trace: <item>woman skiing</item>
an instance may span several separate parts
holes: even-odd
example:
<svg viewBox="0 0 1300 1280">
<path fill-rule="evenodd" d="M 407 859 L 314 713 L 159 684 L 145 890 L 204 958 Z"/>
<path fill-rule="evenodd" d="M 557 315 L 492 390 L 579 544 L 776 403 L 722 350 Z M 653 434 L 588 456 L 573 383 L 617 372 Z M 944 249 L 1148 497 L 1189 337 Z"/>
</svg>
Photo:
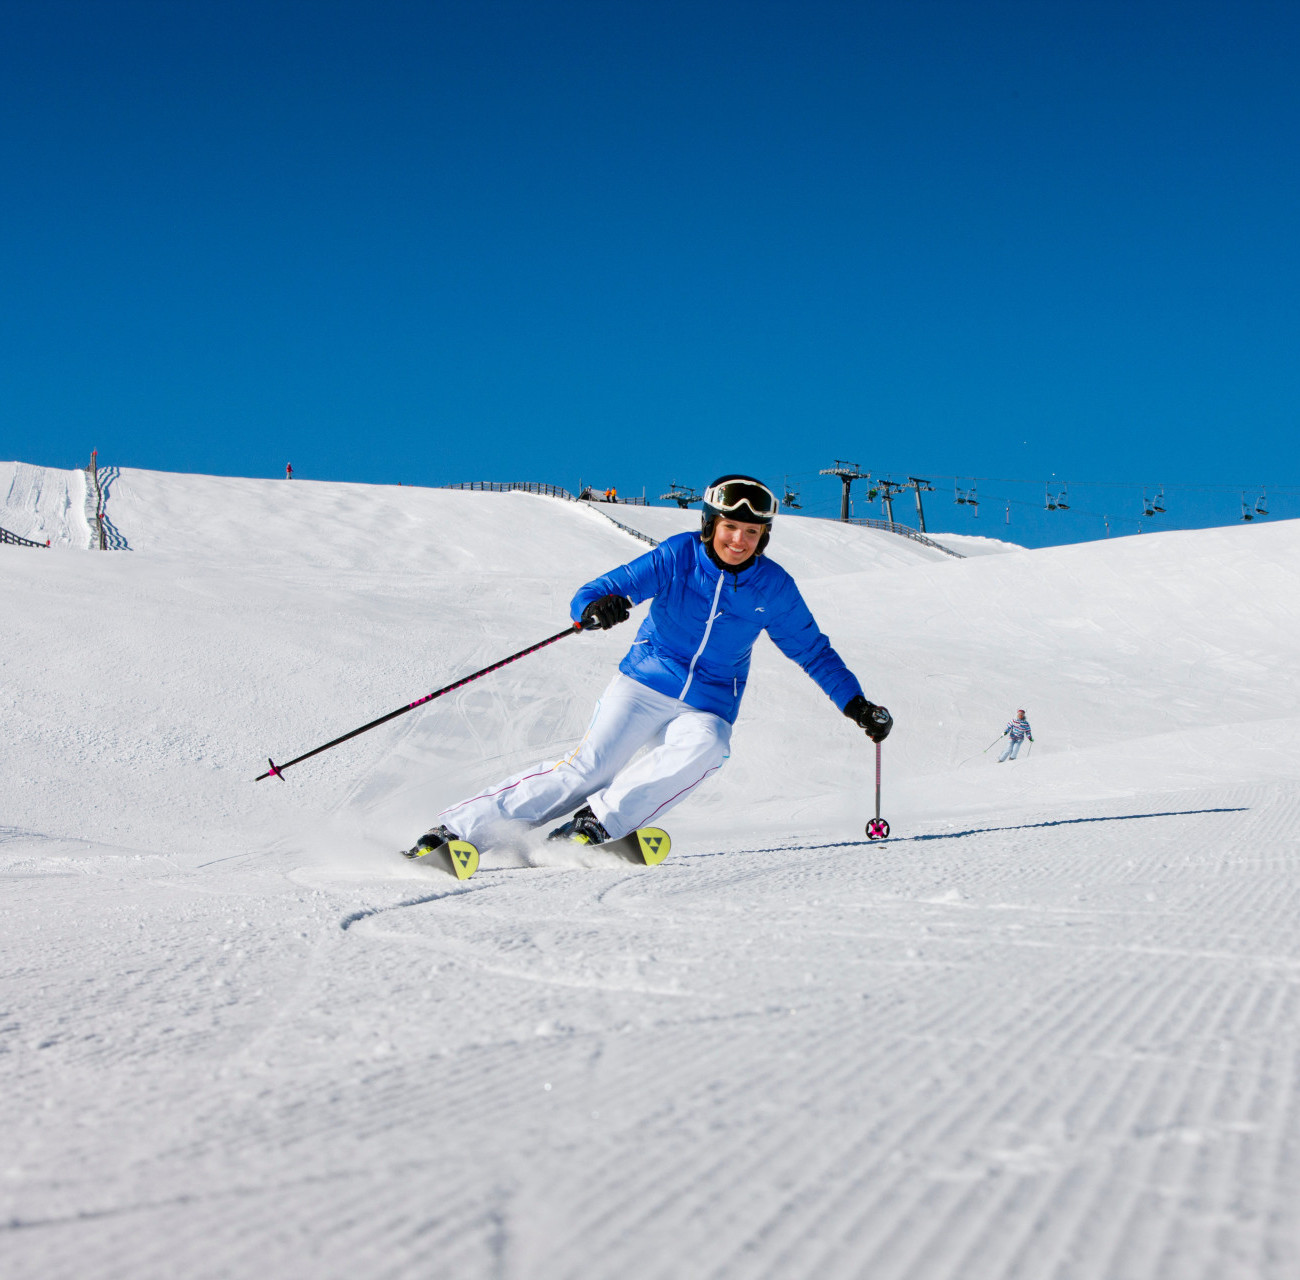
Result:
<svg viewBox="0 0 1300 1280">
<path fill-rule="evenodd" d="M 817 624 L 789 574 L 764 556 L 779 503 L 769 489 L 751 476 L 727 475 L 710 484 L 704 495 L 701 532 L 674 535 L 646 554 L 582 586 L 571 601 L 571 616 L 584 629 L 607 629 L 626 620 L 633 605 L 650 598 L 651 607 L 616 675 L 597 705 L 586 734 L 572 753 L 557 763 L 532 768 L 447 808 L 409 854 L 416 857 L 457 839 L 482 848 L 517 822 L 535 828 L 572 812 L 573 816 L 549 835 L 595 845 L 621 838 L 659 819 L 723 764 L 746 682 L 753 643 L 765 629 L 780 649 L 807 671 L 835 704 L 878 743 L 888 735 L 893 723 L 887 710 L 871 703 Z"/>
<path fill-rule="evenodd" d="M 1003 736 L 1008 736 L 1009 740 L 998 761 L 999 763 L 1016 759 L 1025 737 L 1033 744 L 1032 728 L 1026 718 L 1026 713 L 1024 709 L 1018 709 L 1014 719 L 1008 723 L 1003 732 Z"/>
</svg>

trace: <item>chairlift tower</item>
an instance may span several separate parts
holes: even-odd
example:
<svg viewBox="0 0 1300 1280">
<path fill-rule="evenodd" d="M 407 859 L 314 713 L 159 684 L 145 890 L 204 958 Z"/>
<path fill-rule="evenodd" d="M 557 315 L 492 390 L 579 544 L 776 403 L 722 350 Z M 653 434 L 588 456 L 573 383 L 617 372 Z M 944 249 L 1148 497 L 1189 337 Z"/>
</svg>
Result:
<svg viewBox="0 0 1300 1280">
<path fill-rule="evenodd" d="M 934 492 L 934 487 L 926 480 L 913 477 L 909 477 L 907 487 L 912 487 L 915 492 L 919 532 L 926 533 L 926 528 L 921 496 L 922 492 Z"/>
<path fill-rule="evenodd" d="M 853 480 L 869 478 L 870 473 L 862 471 L 858 464 L 841 460 L 835 460 L 835 465 L 831 468 L 820 470 L 819 474 L 826 475 L 834 475 L 840 478 L 843 486 L 841 512 L 840 519 L 844 522 L 849 521 L 850 505 L 850 487 Z"/>
<path fill-rule="evenodd" d="M 884 507 L 886 518 L 890 523 L 895 523 L 892 503 L 894 494 L 905 489 L 907 485 L 887 479 L 877 481 L 877 487 Z"/>
<path fill-rule="evenodd" d="M 700 495 L 692 488 L 679 485 L 674 479 L 671 483 L 669 492 L 660 495 L 660 500 L 676 502 L 681 509 L 687 509 L 690 504 L 701 500 Z"/>
</svg>

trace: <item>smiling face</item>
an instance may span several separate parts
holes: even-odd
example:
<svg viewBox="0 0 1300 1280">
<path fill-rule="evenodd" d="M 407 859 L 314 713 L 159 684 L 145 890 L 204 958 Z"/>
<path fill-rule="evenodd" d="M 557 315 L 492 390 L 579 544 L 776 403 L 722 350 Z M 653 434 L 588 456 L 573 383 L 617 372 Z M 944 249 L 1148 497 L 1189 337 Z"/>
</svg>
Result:
<svg viewBox="0 0 1300 1280">
<path fill-rule="evenodd" d="M 755 554 L 764 529 L 762 525 L 755 523 L 744 523 L 721 517 L 715 521 L 712 546 L 715 553 L 724 564 L 738 565 L 743 563 Z"/>
</svg>

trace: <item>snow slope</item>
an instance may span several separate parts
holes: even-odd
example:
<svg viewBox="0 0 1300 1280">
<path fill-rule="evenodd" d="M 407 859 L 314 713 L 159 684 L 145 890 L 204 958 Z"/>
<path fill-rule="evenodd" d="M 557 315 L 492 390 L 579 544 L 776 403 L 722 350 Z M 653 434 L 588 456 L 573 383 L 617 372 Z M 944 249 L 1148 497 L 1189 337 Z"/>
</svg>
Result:
<svg viewBox="0 0 1300 1280">
<path fill-rule="evenodd" d="M 130 552 L 86 553 L 73 474 L 10 465 L 9 492 L 73 495 L 4 509 L 39 511 L 50 552 L 0 546 L 0 704 L 9 730 L 0 749 L 0 1252 L 7 1276 L 379 1276 L 1294 1277 L 1300 1267 L 1300 1017 L 1297 626 L 1300 529 L 1293 523 L 1157 535 L 958 561 L 887 534 L 796 518 L 781 520 L 770 553 L 792 570 L 833 642 L 899 724 L 884 750 L 888 845 L 864 841 L 874 760 L 865 742 L 799 671 L 763 642 L 726 770 L 671 817 L 675 854 L 656 870 L 521 838 L 464 885 L 395 856 L 444 804 L 483 782 L 571 747 L 633 630 L 573 637 L 274 779 L 254 784 L 268 754 L 287 758 L 562 628 L 574 586 L 644 548 L 589 509 L 545 497 L 120 472 L 108 512 Z M 1027 707 L 1038 742 L 1013 765 L 984 753 L 1018 705 Z M 645 508 L 640 518 L 691 528 L 698 514 Z"/>
<path fill-rule="evenodd" d="M 828 520 L 810 518 L 784 512 L 780 515 L 782 563 L 801 580 L 809 573 L 824 574 L 832 565 L 854 570 L 878 563 L 911 563 L 949 559 L 943 553 L 896 535 Z M 622 504 L 590 503 L 588 510 L 659 540 L 682 531 L 699 529 L 701 519 L 699 508 L 641 507 Z M 1015 544 L 992 538 L 968 535 L 940 534 L 933 538 L 963 556 L 978 556 L 1024 550 Z"/>
<path fill-rule="evenodd" d="M 90 531 L 84 513 L 86 488 L 85 473 L 81 471 L 66 472 L 17 462 L 0 463 L 0 527 L 31 541 L 82 547 L 89 546 Z"/>
</svg>

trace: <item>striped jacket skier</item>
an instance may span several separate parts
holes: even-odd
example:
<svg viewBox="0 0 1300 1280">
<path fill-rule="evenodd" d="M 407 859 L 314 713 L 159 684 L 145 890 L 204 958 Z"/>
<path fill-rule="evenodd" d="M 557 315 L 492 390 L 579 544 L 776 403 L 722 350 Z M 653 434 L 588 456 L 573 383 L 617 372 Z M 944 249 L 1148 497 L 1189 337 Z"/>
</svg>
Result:
<svg viewBox="0 0 1300 1280">
<path fill-rule="evenodd" d="M 1016 717 L 1008 723 L 1002 735 L 1008 737 L 1008 743 L 998 761 L 1000 763 L 1010 759 L 1014 760 L 1018 755 L 1021 746 L 1026 737 L 1032 744 L 1033 738 L 1031 726 L 1026 717 L 1026 712 L 1022 709 L 1017 711 Z"/>
</svg>

